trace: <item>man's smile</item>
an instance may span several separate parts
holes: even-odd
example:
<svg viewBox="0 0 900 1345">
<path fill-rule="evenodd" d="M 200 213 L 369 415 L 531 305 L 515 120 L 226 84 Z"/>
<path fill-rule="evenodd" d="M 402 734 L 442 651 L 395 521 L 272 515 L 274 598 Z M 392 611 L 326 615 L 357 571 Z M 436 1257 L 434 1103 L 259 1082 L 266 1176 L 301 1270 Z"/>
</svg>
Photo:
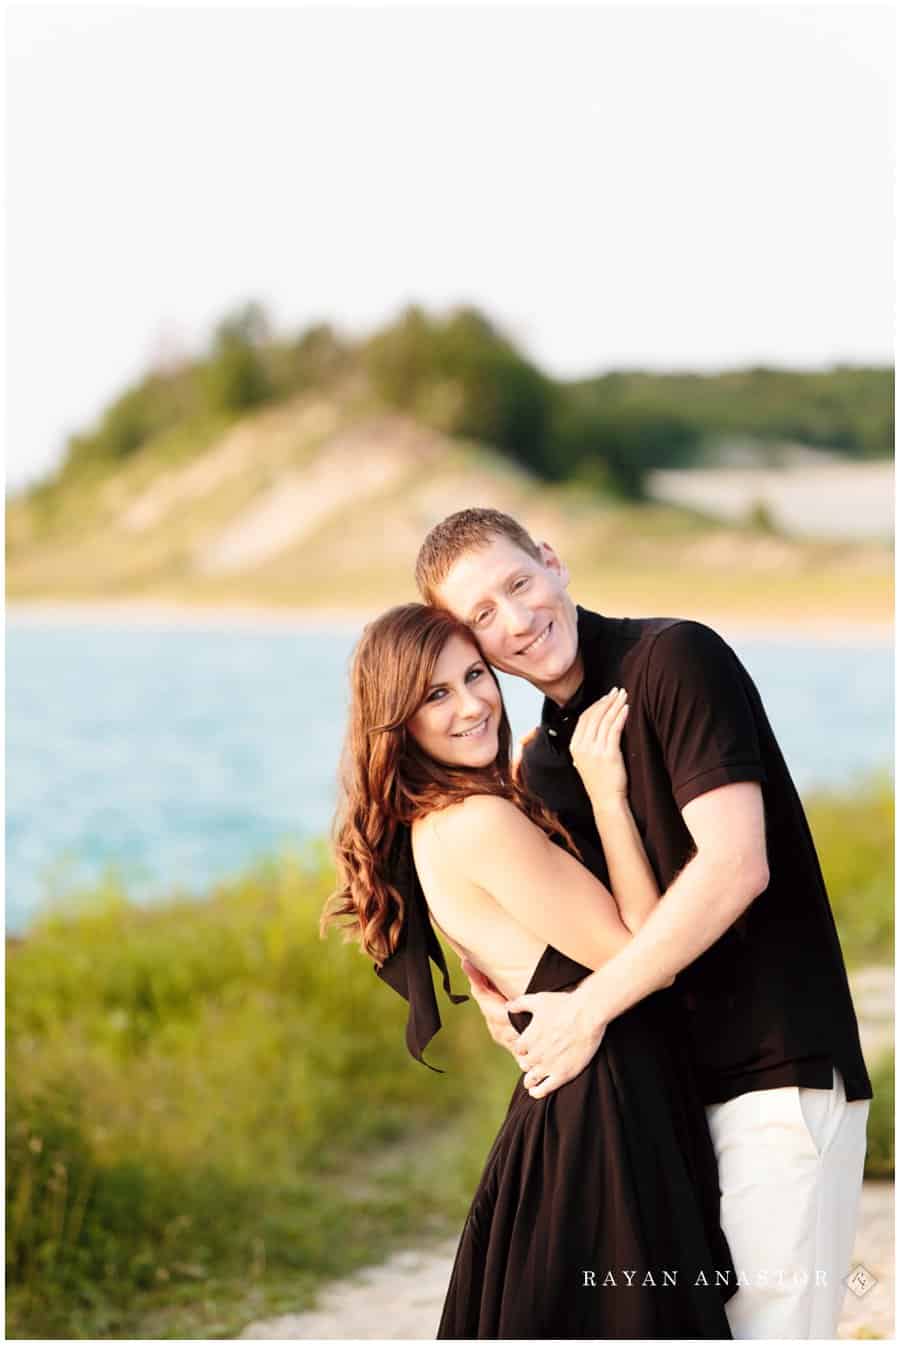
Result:
<svg viewBox="0 0 900 1345">
<path fill-rule="evenodd" d="M 531 653 L 542 647 L 551 632 L 553 625 L 552 619 L 543 631 L 525 647 L 517 651 L 518 655 L 526 655 Z"/>
</svg>

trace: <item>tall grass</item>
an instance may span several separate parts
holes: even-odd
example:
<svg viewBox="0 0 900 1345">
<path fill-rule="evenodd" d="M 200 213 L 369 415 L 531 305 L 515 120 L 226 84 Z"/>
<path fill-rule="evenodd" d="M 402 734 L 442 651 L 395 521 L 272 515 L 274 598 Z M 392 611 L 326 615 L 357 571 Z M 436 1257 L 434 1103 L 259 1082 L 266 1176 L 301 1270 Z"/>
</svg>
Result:
<svg viewBox="0 0 900 1345">
<path fill-rule="evenodd" d="M 433 1043 L 428 1058 L 447 1067 L 441 1077 L 410 1060 L 404 1044 L 405 1004 L 374 977 L 371 963 L 335 936 L 320 942 L 315 925 L 331 880 L 327 867 L 309 856 L 268 863 L 215 891 L 207 902 L 181 900 L 149 909 L 134 907 L 113 889 L 40 921 L 8 959 L 8 1330 L 11 1335 L 138 1336 L 145 1313 L 171 1309 L 172 1334 L 183 1334 L 183 1298 L 207 1301 L 204 1323 L 188 1319 L 189 1334 L 228 1334 L 246 1313 L 245 1288 L 257 1286 L 259 1308 L 272 1306 L 266 1291 L 284 1285 L 291 1304 L 318 1279 L 370 1258 L 385 1239 L 409 1233 L 409 1213 L 460 1218 L 478 1166 L 461 1162 L 463 1135 L 471 1132 L 472 1098 L 493 1098 L 496 1117 L 517 1070 L 493 1058 L 474 1005 L 446 1006 L 445 1019 L 465 1017 Z M 426 1159 L 388 1191 L 376 1175 L 399 1136 L 439 1135 L 443 1127 L 458 1138 L 451 1171 L 429 1192 Z M 484 1155 L 489 1132 L 472 1153 Z"/>
<path fill-rule="evenodd" d="M 822 867 L 845 958 L 849 966 L 870 962 L 890 962 L 893 956 L 894 826 L 894 800 L 892 780 L 884 773 L 859 782 L 845 792 L 817 791 L 809 794 L 803 801 Z"/>
<path fill-rule="evenodd" d="M 273 860 L 214 890 L 205 902 L 180 899 L 142 909 L 109 884 L 44 914 L 7 958 L 7 1334 L 12 1338 L 232 1337 L 249 1319 L 306 1305 L 321 1280 L 382 1256 L 395 1244 L 457 1230 L 518 1072 L 514 1061 L 491 1044 L 474 1003 L 454 1007 L 437 991 L 445 1028 L 426 1053 L 447 1072 L 437 1076 L 409 1059 L 404 1043 L 405 1004 L 375 977 L 370 962 L 335 935 L 321 942 L 315 926 L 332 877 L 322 850 Z M 892 816 L 886 780 L 843 799 L 821 796 L 808 803 L 845 949 L 853 960 L 886 956 L 891 933 L 890 866 Z M 884 1084 L 878 1106 L 872 1171 L 892 1171 L 891 1096 Z"/>
<path fill-rule="evenodd" d="M 884 1054 L 870 1071 L 874 1096 L 871 1104 L 867 1132 L 866 1177 L 892 1179 L 894 1175 L 894 1080 L 895 1064 L 894 1051 Z"/>
</svg>

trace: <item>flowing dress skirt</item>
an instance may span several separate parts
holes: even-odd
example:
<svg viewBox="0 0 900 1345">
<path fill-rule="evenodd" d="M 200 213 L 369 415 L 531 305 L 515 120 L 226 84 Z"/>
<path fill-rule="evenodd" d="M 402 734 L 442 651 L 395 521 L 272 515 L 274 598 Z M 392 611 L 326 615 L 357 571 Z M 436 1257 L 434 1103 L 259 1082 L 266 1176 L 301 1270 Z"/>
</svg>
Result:
<svg viewBox="0 0 900 1345">
<path fill-rule="evenodd" d="M 674 994 L 662 990 L 611 1022 L 592 1061 L 577 1077 L 542 1099 L 532 1099 L 518 1079 L 501 1128 L 492 1146 L 460 1237 L 437 1338 L 584 1338 L 619 1339 L 732 1338 L 723 1305 L 735 1290 L 735 1270 L 719 1220 L 719 1188 L 715 1156 L 687 1050 L 679 1006 Z M 588 970 L 548 946 L 528 986 L 529 992 L 572 988 Z M 528 1013 L 510 1016 L 520 1032 L 531 1019 Z"/>
</svg>

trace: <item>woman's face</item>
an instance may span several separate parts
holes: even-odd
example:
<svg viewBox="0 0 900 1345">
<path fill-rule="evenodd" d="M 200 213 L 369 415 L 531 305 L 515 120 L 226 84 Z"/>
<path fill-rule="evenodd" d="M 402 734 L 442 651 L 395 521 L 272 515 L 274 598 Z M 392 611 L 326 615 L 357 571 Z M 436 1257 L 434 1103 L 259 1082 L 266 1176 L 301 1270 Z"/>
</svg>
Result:
<svg viewBox="0 0 900 1345">
<path fill-rule="evenodd" d="M 498 754 L 498 732 L 502 710 L 500 690 L 475 645 L 463 636 L 454 633 L 448 640 L 437 661 L 431 683 L 419 708 L 407 724 L 409 732 L 425 753 L 445 764 L 470 767 L 488 766 Z"/>
</svg>

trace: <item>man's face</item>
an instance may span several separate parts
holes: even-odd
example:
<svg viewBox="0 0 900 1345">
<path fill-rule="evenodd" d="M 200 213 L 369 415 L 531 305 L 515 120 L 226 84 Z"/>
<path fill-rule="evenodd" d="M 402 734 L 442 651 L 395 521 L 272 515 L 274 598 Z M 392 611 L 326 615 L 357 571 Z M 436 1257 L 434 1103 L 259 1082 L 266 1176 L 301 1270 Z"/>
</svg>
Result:
<svg viewBox="0 0 900 1345">
<path fill-rule="evenodd" d="M 466 553 L 457 560 L 436 592 L 440 603 L 469 625 L 487 659 L 498 669 L 525 678 L 544 691 L 568 680 L 578 662 L 577 609 L 566 591 L 569 574 L 550 547 L 541 543 L 541 561 L 535 560 L 503 535 L 483 546 Z"/>
</svg>

